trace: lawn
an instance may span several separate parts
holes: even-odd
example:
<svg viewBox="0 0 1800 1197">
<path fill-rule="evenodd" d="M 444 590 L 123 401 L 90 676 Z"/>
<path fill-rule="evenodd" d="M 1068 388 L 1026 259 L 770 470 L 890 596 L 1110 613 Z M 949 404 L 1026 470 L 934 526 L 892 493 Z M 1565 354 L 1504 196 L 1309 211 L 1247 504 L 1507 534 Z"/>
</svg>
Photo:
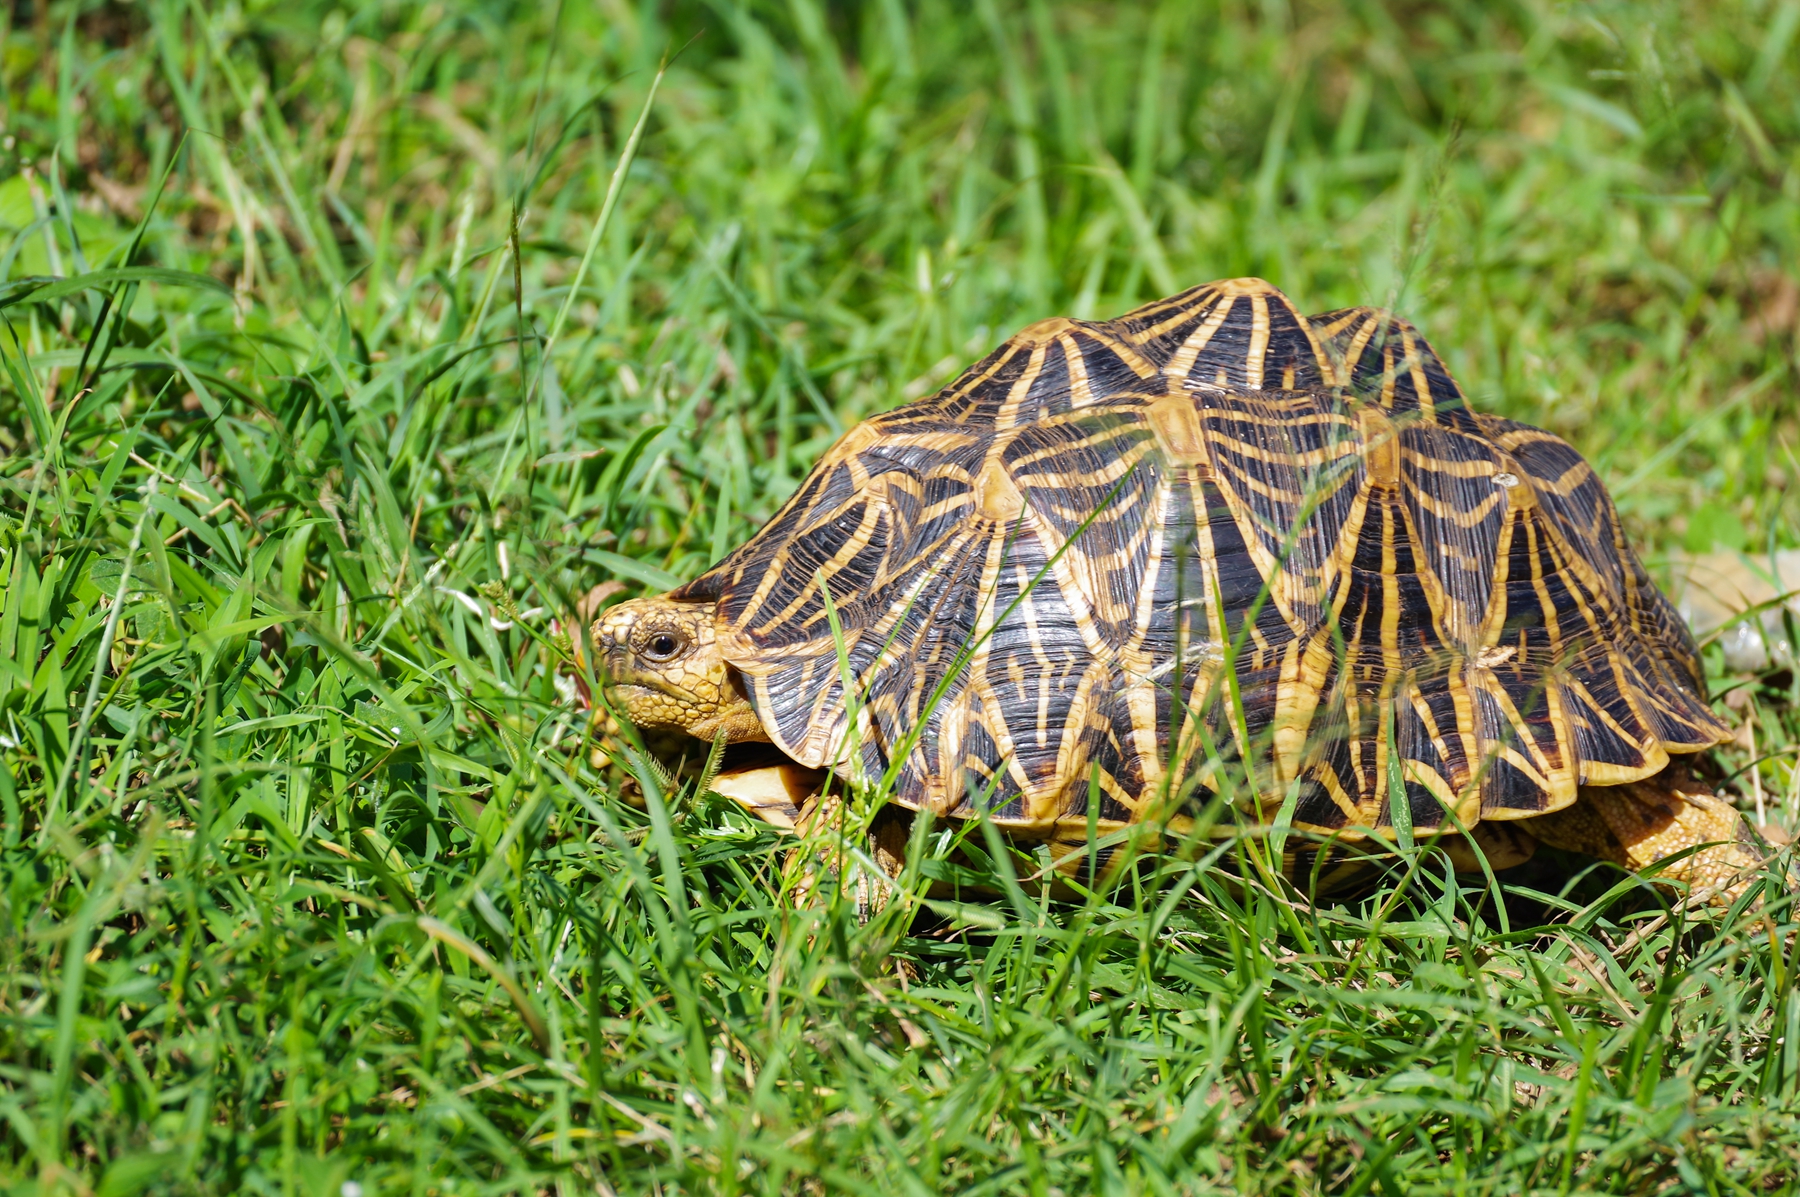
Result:
<svg viewBox="0 0 1800 1197">
<path fill-rule="evenodd" d="M 1692 909 L 1612 868 L 1548 853 L 1491 892 L 1417 849 L 1371 895 L 1311 905 L 1184 858 L 1074 904 L 993 865 L 989 895 L 925 907 L 918 884 L 873 912 L 829 886 L 798 895 L 785 840 L 686 778 L 598 757 L 568 692 L 576 612 L 687 580 L 756 530 L 845 427 L 942 384 L 1024 324 L 1056 314 L 1103 318 L 1200 281 L 1259 274 L 1313 312 L 1368 302 L 1419 323 L 1478 407 L 1555 430 L 1596 464 L 1653 574 L 1672 580 L 1685 553 L 1799 547 L 1800 5 L 1796 0 L 1058 4 L 1045 0 L 504 4 L 36 0 L 0 10 L 0 824 L 0 1186 L 19 1193 L 1416 1193 L 1800 1191 L 1800 941 L 1790 900 Z M 1741 674 L 1709 645 L 1710 684 L 1740 740 L 1706 761 L 1722 792 L 1778 829 L 1800 824 L 1800 674 L 1783 658 Z"/>
</svg>

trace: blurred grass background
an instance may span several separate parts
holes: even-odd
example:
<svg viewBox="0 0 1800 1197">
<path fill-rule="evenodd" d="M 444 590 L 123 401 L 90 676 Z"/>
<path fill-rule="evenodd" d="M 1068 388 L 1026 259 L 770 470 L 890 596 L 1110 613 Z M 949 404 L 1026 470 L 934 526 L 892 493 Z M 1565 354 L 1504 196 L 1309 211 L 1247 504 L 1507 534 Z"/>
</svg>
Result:
<svg viewBox="0 0 1800 1197">
<path fill-rule="evenodd" d="M 1800 3 L 933 3 L 66 3 L 37 0 L 0 11 L 0 454 L 0 868 L 0 1174 L 18 1192 L 893 1192 L 1788 1192 L 1799 1184 L 1800 1014 L 1788 903 L 1753 915 L 1682 911 L 1603 868 L 1513 885 L 1504 902 L 1458 889 L 1426 855 L 1363 902 L 1310 910 L 1186 866 L 1082 908 L 1053 907 L 1033 889 L 914 925 L 905 901 L 863 923 L 849 901 L 798 910 L 774 897 L 784 844 L 716 801 L 677 789 L 639 813 L 588 762 L 557 668 L 578 608 L 685 580 L 757 528 L 839 432 L 865 414 L 930 392 L 1022 324 L 1056 313 L 1101 317 L 1212 277 L 1264 275 L 1308 310 L 1385 303 L 1419 323 L 1480 407 L 1556 430 L 1595 461 L 1655 570 L 1675 551 L 1793 547 L 1800 319 Z M 1723 790 L 1782 825 L 1800 805 L 1792 669 L 1735 677 L 1708 656 L 1742 742 L 1716 756 Z M 664 58 L 674 52 L 626 169 L 618 169 Z"/>
</svg>

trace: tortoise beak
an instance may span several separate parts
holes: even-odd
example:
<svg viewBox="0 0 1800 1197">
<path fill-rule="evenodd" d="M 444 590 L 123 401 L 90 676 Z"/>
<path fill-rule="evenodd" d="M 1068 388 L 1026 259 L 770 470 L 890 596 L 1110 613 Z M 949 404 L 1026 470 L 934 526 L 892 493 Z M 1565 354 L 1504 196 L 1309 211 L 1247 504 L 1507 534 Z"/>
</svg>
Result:
<svg viewBox="0 0 1800 1197">
<path fill-rule="evenodd" d="M 609 686 L 615 684 L 618 680 L 631 674 L 631 654 L 626 645 L 619 641 L 602 641 L 598 664 L 598 676 L 601 683 Z"/>
<path fill-rule="evenodd" d="M 627 670 L 628 656 L 623 646 L 611 646 L 601 655 L 599 677 L 602 683 L 608 685 L 614 684 Z"/>
</svg>

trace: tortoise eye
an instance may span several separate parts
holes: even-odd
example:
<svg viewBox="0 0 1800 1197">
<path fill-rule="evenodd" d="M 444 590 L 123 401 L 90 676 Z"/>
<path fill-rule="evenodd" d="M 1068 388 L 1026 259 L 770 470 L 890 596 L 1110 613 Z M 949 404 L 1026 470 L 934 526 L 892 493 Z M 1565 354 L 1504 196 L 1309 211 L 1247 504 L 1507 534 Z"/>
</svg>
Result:
<svg viewBox="0 0 1800 1197">
<path fill-rule="evenodd" d="M 678 633 L 670 631 L 661 631 L 653 634 L 645 641 L 640 650 L 642 655 L 654 662 L 665 662 L 673 659 L 688 647 L 686 638 Z"/>
</svg>

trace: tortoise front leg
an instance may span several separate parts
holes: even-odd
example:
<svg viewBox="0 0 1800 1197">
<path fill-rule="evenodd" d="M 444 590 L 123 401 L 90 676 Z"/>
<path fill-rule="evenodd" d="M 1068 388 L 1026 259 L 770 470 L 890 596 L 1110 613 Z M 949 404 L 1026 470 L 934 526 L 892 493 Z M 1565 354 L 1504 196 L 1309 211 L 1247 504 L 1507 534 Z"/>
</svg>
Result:
<svg viewBox="0 0 1800 1197">
<path fill-rule="evenodd" d="M 836 885 L 846 885 L 857 906 L 858 922 L 865 923 L 893 897 L 895 883 L 905 866 L 908 837 L 914 813 L 889 802 L 875 812 L 860 840 L 879 871 L 873 874 L 849 853 L 850 841 L 836 839 L 853 832 L 851 811 L 839 786 L 823 786 L 803 802 L 792 830 L 807 841 L 786 853 L 784 867 L 795 907 L 811 905 L 821 880 Z"/>
</svg>

